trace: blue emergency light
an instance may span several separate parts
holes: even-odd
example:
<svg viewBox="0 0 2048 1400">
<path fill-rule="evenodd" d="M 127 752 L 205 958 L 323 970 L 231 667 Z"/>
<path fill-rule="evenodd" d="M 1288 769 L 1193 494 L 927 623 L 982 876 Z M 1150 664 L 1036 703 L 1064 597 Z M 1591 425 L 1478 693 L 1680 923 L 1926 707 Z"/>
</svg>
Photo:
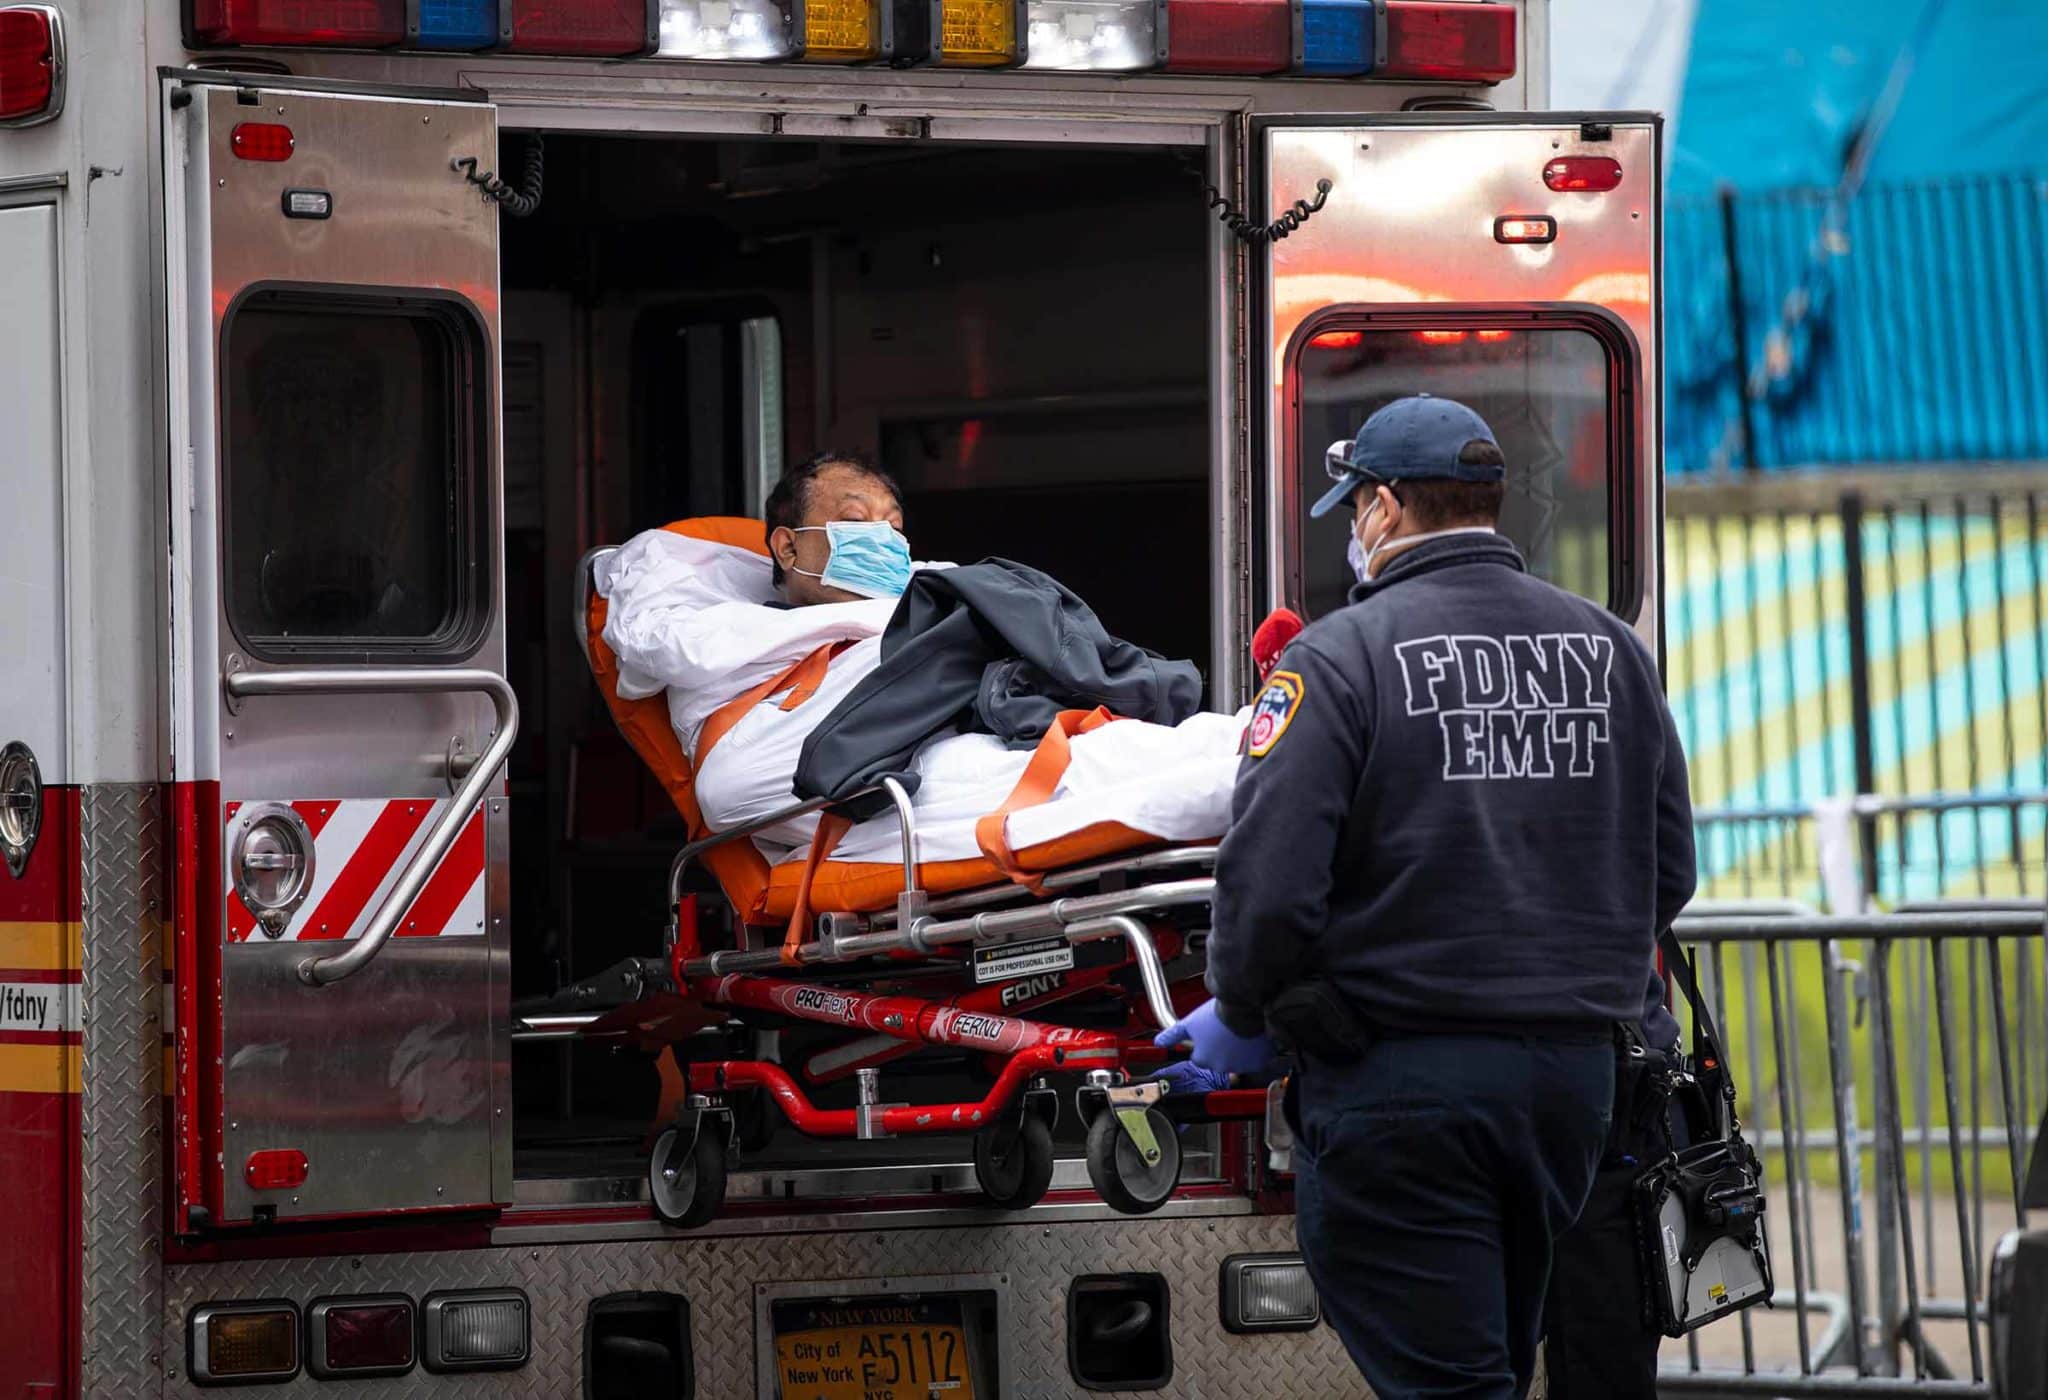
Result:
<svg viewBox="0 0 2048 1400">
<path fill-rule="evenodd" d="M 1367 74 L 1375 62 L 1377 11 L 1373 0 L 1297 0 L 1295 14 L 1294 70 L 1308 76 L 1345 77 Z"/>
<path fill-rule="evenodd" d="M 495 46 L 511 38 L 498 0 L 407 0 L 406 46 L 418 49 L 452 51 L 469 51 Z"/>
</svg>

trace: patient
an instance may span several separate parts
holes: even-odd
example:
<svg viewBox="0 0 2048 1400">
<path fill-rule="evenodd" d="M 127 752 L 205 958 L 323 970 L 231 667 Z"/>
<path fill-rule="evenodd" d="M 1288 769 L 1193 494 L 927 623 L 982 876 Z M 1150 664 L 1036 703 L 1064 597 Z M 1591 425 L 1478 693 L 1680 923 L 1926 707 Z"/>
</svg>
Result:
<svg viewBox="0 0 2048 1400">
<path fill-rule="evenodd" d="M 898 489 L 887 475 L 856 456 L 826 451 L 789 470 L 771 492 L 765 505 L 768 550 L 773 561 L 773 582 L 791 608 L 901 595 L 912 571 Z"/>
<path fill-rule="evenodd" d="M 881 662 L 881 638 L 914 571 L 951 565 L 913 563 L 902 531 L 903 511 L 895 484 L 856 455 L 822 452 L 786 473 L 764 506 L 766 556 L 656 530 L 638 536 L 599 565 L 597 585 L 610 604 L 604 636 L 620 660 L 618 690 L 623 699 L 666 693 L 672 725 L 693 763 L 696 800 L 708 828 L 722 831 L 794 806 L 793 780 L 806 739 Z M 1179 726 L 1124 722 L 1073 739 L 1070 775 L 1058 791 L 1085 790 L 1103 803 L 1102 816 L 1171 839 L 1219 835 L 1241 724 L 1228 716 L 1199 713 Z M 1031 757 L 989 734 L 969 733 L 922 744 L 912 758 L 922 861 L 976 854 L 972 826 L 1013 788 Z M 838 859 L 892 859 L 897 840 L 893 817 L 856 825 L 838 844 Z M 793 856 L 809 844 L 818 819 L 810 815 L 762 828 L 753 838 L 772 861 Z M 1155 792 L 1161 776 L 1186 773 L 1172 794 Z"/>
</svg>

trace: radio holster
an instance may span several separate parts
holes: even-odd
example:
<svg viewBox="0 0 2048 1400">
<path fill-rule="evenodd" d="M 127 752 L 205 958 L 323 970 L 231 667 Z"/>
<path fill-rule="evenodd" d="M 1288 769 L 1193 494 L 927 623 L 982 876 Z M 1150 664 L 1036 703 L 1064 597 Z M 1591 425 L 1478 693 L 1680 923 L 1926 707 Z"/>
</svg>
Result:
<svg viewBox="0 0 2048 1400">
<path fill-rule="evenodd" d="M 1634 1186 L 1638 1242 L 1645 1285 L 1646 1323 L 1668 1336 L 1679 1337 L 1731 1312 L 1769 1300 L 1773 1288 L 1767 1237 L 1762 1224 L 1765 1203 L 1759 1159 L 1742 1135 L 1735 1111 L 1735 1087 L 1712 1015 L 1681 946 L 1667 929 L 1659 938 L 1668 974 L 1684 993 L 1693 1010 L 1693 1045 L 1689 1064 L 1661 1066 L 1648 1072 L 1660 1085 L 1638 1084 L 1628 1110 L 1683 1114 L 1689 1145 L 1648 1165 Z"/>
<path fill-rule="evenodd" d="M 1294 1054 L 1337 1064 L 1349 1064 L 1363 1057 L 1373 1040 L 1372 1030 L 1333 982 L 1312 977 L 1287 988 L 1266 1005 L 1264 1012 L 1268 1027 L 1277 1043 Z"/>
</svg>

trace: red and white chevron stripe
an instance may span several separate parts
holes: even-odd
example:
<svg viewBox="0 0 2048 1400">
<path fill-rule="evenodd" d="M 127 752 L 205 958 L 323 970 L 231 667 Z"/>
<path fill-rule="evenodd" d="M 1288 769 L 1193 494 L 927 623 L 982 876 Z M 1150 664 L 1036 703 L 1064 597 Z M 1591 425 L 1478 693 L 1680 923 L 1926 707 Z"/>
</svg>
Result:
<svg viewBox="0 0 2048 1400">
<path fill-rule="evenodd" d="M 280 936 L 288 940 L 352 939 L 359 936 L 446 804 L 446 800 L 299 800 L 290 803 L 314 837 L 313 887 Z M 479 935 L 486 930 L 484 813 L 477 810 L 395 930 L 400 937 Z M 224 872 L 228 942 L 263 941 L 264 935 L 234 889 L 234 871 Z M 231 801 L 223 811 L 228 830 L 222 847 L 231 863 L 237 813 L 244 804 Z"/>
</svg>

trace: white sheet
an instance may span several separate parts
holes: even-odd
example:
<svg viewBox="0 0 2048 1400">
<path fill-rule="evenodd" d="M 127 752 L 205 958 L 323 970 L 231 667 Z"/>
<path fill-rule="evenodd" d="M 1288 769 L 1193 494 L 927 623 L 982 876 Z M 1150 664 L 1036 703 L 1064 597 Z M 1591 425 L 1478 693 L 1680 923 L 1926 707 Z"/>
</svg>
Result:
<svg viewBox="0 0 2048 1400">
<path fill-rule="evenodd" d="M 783 610 L 769 605 L 776 597 L 768 560 L 747 550 L 650 530 L 599 563 L 594 582 L 610 604 L 604 638 L 620 659 L 620 695 L 634 699 L 667 691 L 671 720 L 686 751 L 693 754 L 704 721 L 724 704 L 821 647 L 841 640 L 855 643 L 833 659 L 818 692 L 793 711 L 766 700 L 735 724 L 697 767 L 696 796 L 708 824 L 717 830 L 793 805 L 792 777 L 804 737 L 879 663 L 879 638 L 895 605 L 888 599 Z M 1226 826 L 1245 715 L 1198 714 L 1177 727 L 1123 720 L 1072 739 L 1072 763 L 1050 802 L 1010 814 L 1007 833 L 1013 849 L 1029 848 L 1103 822 L 1116 822 L 1170 841 L 1218 838 Z M 973 826 L 1009 794 L 1030 757 L 987 735 L 966 735 L 927 743 L 914 758 L 920 862 L 978 856 Z M 902 850 L 896 820 L 889 814 L 848 831 L 832 855 L 839 860 L 894 861 Z M 754 839 L 770 860 L 801 859 L 817 820 L 809 817 L 760 832 Z"/>
</svg>

